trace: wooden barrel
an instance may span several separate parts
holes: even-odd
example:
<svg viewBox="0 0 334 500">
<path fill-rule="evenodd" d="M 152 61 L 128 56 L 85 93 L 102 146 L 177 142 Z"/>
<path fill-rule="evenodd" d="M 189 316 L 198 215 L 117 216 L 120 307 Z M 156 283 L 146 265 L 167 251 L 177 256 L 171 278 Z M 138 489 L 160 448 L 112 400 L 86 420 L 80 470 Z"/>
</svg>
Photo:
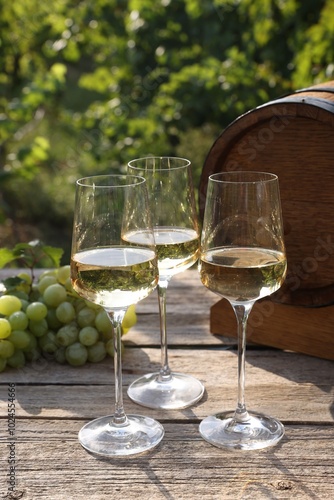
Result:
<svg viewBox="0 0 334 500">
<path fill-rule="evenodd" d="M 292 94 L 264 104 L 242 115 L 229 125 L 216 140 L 208 154 L 202 172 L 199 189 L 200 212 L 203 217 L 208 178 L 211 174 L 224 171 L 245 170 L 273 172 L 279 176 L 288 264 L 288 273 L 284 286 L 272 297 L 277 303 L 316 307 L 334 304 L 334 80 L 316 86 L 299 90 Z"/>
</svg>

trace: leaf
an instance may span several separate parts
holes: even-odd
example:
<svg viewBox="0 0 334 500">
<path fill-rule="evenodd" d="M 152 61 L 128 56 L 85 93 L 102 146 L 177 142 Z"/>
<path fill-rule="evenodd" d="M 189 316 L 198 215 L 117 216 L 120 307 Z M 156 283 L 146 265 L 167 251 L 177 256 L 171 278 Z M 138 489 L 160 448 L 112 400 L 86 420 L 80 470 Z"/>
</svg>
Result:
<svg viewBox="0 0 334 500">
<path fill-rule="evenodd" d="M 1 248 L 0 251 L 0 268 L 2 268 L 10 262 L 11 262 L 17 258 L 15 254 L 12 250 L 5 248 Z"/>
<path fill-rule="evenodd" d="M 63 83 L 65 83 L 66 73 L 67 73 L 67 69 L 65 65 L 61 63 L 56 63 L 52 65 L 50 69 L 50 73 L 59 81 Z"/>
<path fill-rule="evenodd" d="M 43 250 L 46 255 L 53 261 L 55 267 L 59 267 L 60 265 L 61 259 L 64 252 L 63 249 L 55 247 L 47 246 L 43 246 Z"/>
<path fill-rule="evenodd" d="M 20 243 L 16 244 L 13 250 L 13 252 L 16 257 L 20 256 L 24 254 L 26 250 L 30 249 L 33 245 L 32 245 L 28 243 Z"/>
<path fill-rule="evenodd" d="M 13 261 L 16 260 L 19 267 L 27 267 L 31 269 L 38 267 L 59 267 L 63 253 L 64 253 L 63 249 L 46 245 L 39 240 L 34 240 L 27 243 L 20 243 L 16 244 L 13 250 L 5 249 L 0 249 L 0 268 Z"/>
<path fill-rule="evenodd" d="M 21 284 L 21 283 L 25 283 L 25 280 L 24 280 L 17 276 L 12 276 L 14 277 L 9 277 L 4 280 L 3 283 L 7 291 L 14 290 L 18 287 L 17 286 Z"/>
<path fill-rule="evenodd" d="M 33 250 L 33 246 L 28 243 L 19 243 L 14 247 L 13 252 L 22 267 L 27 267 L 31 268 L 35 265 L 34 264 L 36 257 L 36 252 L 37 251 Z M 22 263 L 19 261 L 23 261 Z"/>
</svg>

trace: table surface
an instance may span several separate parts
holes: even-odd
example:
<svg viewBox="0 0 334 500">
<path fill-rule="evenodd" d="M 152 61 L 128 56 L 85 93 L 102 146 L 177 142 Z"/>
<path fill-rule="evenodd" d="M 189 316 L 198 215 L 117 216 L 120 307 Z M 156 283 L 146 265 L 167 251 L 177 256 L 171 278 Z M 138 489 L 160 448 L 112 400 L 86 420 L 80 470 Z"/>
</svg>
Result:
<svg viewBox="0 0 334 500">
<path fill-rule="evenodd" d="M 78 442 L 78 432 L 83 424 L 99 416 L 112 414 L 114 410 L 114 377 L 111 358 L 79 368 L 58 365 L 48 359 L 19 370 L 7 370 L 0 375 L 0 498 L 91 500 L 115 499 L 128 500 L 141 498 L 145 500 L 250 499 L 334 499 L 334 375 L 333 362 L 299 354 L 250 345 L 247 350 L 246 375 L 246 399 L 248 407 L 275 416 L 284 423 L 286 434 L 277 446 L 259 451 L 229 451 L 212 446 L 201 438 L 198 429 L 200 421 L 209 414 L 236 407 L 237 354 L 235 340 L 212 335 L 210 331 L 210 306 L 220 299 L 202 286 L 196 270 L 189 270 L 171 279 L 167 294 L 169 360 L 172 370 L 191 374 L 202 381 L 206 389 L 203 399 L 191 408 L 175 411 L 153 410 L 135 405 L 126 394 L 127 386 L 139 376 L 157 369 L 160 363 L 160 343 L 157 296 L 156 292 L 137 305 L 138 322 L 124 338 L 126 345 L 123 361 L 124 404 L 127 413 L 141 413 L 159 420 L 165 428 L 165 437 L 154 450 L 131 458 L 97 459 L 86 452 Z M 8 419 L 8 400 L 15 389 L 15 420 Z M 9 495 L 10 479 L 14 482 L 15 495 Z"/>
</svg>

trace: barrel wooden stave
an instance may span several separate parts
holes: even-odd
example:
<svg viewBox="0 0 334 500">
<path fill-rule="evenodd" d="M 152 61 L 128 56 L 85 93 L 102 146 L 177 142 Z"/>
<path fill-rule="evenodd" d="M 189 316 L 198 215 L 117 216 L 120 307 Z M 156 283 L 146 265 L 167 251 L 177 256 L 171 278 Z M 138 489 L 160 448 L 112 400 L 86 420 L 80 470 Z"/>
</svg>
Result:
<svg viewBox="0 0 334 500">
<path fill-rule="evenodd" d="M 282 303 L 316 307 L 334 304 L 334 95 L 334 81 L 313 87 L 317 90 L 304 89 L 296 93 L 265 104 L 239 117 L 226 128 L 214 143 L 205 161 L 200 182 L 199 192 L 200 212 L 203 217 L 208 178 L 211 174 L 223 171 L 244 170 L 260 170 L 275 173 L 279 177 L 288 264 L 288 276 L 281 290 L 274 295 L 272 299 Z M 322 88 L 333 89 L 333 92 L 321 91 Z"/>
</svg>

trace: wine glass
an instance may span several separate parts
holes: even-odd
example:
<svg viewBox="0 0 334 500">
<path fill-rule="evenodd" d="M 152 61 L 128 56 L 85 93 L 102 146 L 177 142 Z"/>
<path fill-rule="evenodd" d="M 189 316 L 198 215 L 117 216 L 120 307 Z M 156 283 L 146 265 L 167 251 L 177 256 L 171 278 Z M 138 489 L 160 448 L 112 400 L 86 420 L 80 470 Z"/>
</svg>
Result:
<svg viewBox="0 0 334 500">
<path fill-rule="evenodd" d="M 202 283 L 212 291 L 228 300 L 234 310 L 238 327 L 238 398 L 236 410 L 224 412 L 205 418 L 200 425 L 200 433 L 205 440 L 219 447 L 247 450 L 264 448 L 275 444 L 284 436 L 284 427 L 278 420 L 255 412 L 247 411 L 245 401 L 245 370 L 246 326 L 248 317 L 254 304 L 257 300 L 273 293 L 281 286 L 285 278 L 287 265 L 285 252 L 278 180 L 277 176 L 269 173 L 236 171 L 214 174 L 209 177 L 202 231 L 199 270 Z"/>
<path fill-rule="evenodd" d="M 76 193 L 71 262 L 71 279 L 74 290 L 83 298 L 103 307 L 109 317 L 114 334 L 115 406 L 115 415 L 100 417 L 86 424 L 79 432 L 79 440 L 82 446 L 91 453 L 107 457 L 124 456 L 144 452 L 156 446 L 163 438 L 164 430 L 160 423 L 148 417 L 137 415 L 126 415 L 124 411 L 122 391 L 121 338 L 121 325 L 127 308 L 148 296 L 157 287 L 158 277 L 158 270 L 153 230 L 151 225 L 147 191 L 145 179 L 137 176 L 115 175 L 102 175 L 79 179 L 76 184 Z M 130 231 L 141 231 L 144 235 L 140 246 L 134 246 L 123 237 Z"/>
<path fill-rule="evenodd" d="M 184 271 L 191 266 L 198 260 L 199 250 L 199 228 L 191 172 L 191 163 L 187 159 L 171 157 L 149 157 L 132 160 L 128 164 L 128 172 L 143 176 L 147 181 L 149 200 L 158 258 L 159 280 L 157 288 L 158 294 L 160 317 L 161 351 L 161 367 L 158 372 L 147 374 L 133 382 L 128 389 L 128 396 L 137 403 L 151 408 L 170 409 L 185 408 L 200 400 L 204 392 L 204 388 L 201 382 L 192 376 L 180 373 L 171 372 L 168 363 L 168 355 L 166 321 L 166 292 L 170 279 L 176 274 Z M 129 241 L 141 241 L 141 235 L 133 233 Z"/>
</svg>

